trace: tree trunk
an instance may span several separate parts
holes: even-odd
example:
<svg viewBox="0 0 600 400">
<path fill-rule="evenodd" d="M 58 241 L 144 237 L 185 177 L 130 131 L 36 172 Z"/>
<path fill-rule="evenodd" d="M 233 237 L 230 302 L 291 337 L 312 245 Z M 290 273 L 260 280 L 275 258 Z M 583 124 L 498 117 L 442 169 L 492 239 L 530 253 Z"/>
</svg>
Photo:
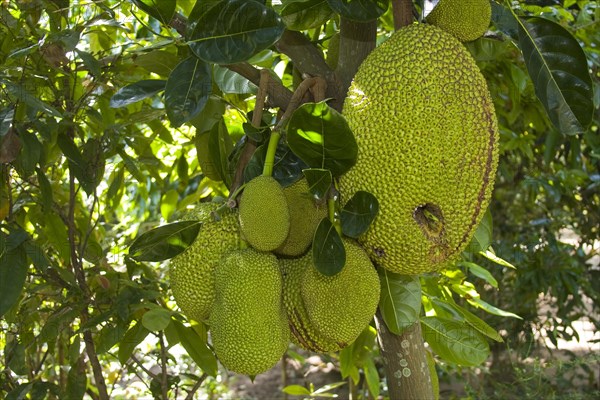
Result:
<svg viewBox="0 0 600 400">
<path fill-rule="evenodd" d="M 383 359 L 385 372 L 387 380 L 388 394 L 391 400 L 434 400 L 433 386 L 428 365 L 426 352 L 419 322 L 406 329 L 401 335 L 395 335 L 389 331 L 378 311 L 375 318 L 378 335 L 378 341 Z"/>
</svg>

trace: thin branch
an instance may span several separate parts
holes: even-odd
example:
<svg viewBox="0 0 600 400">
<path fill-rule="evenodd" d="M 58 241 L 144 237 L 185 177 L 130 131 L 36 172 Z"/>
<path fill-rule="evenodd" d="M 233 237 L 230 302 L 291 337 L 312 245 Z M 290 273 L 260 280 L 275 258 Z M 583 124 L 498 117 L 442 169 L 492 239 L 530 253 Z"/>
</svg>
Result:
<svg viewBox="0 0 600 400">
<path fill-rule="evenodd" d="M 131 360 L 147 374 L 150 378 L 155 379 L 159 376 L 158 375 L 154 373 L 144 366 L 142 362 L 133 354 L 130 357 Z"/>
<path fill-rule="evenodd" d="M 162 395 L 164 400 L 168 400 L 168 382 L 167 357 L 167 353 L 164 340 L 164 336 L 161 330 L 158 335 L 160 344 L 161 368 L 161 383 Z"/>
<path fill-rule="evenodd" d="M 197 392 L 208 375 L 205 373 L 203 373 L 196 382 L 192 388 L 188 393 L 185 399 L 186 400 L 193 400 L 195 392 L 196 393 Z"/>
<path fill-rule="evenodd" d="M 268 100 L 269 105 L 275 108 L 286 109 L 292 96 L 292 92 L 288 89 L 279 81 L 275 79 L 270 79 L 267 86 Z M 260 86 L 261 78 L 261 71 L 248 63 L 242 63 L 222 65 L 230 70 L 239 74 L 258 86 Z"/>
</svg>

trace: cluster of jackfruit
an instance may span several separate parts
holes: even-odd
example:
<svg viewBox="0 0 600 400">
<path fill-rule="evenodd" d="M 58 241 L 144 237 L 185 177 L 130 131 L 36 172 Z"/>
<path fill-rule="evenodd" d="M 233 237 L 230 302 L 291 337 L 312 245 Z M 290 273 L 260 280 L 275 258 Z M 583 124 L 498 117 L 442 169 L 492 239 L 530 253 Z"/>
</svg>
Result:
<svg viewBox="0 0 600 400">
<path fill-rule="evenodd" d="M 232 371 L 249 375 L 256 375 L 274 366 L 284 353 L 290 341 L 310 350 L 321 352 L 337 351 L 353 342 L 373 318 L 379 299 L 380 286 L 377 274 L 365 251 L 356 243 L 349 240 L 344 240 L 347 256 L 346 266 L 336 276 L 328 277 L 320 274 L 313 265 L 310 249 L 315 231 L 320 221 L 327 216 L 327 207 L 316 203 L 304 178 L 283 189 L 273 177 L 260 176 L 247 183 L 240 198 L 238 212 L 214 203 L 203 203 L 184 218 L 201 220 L 202 226 L 195 243 L 171 261 L 171 281 L 175 300 L 187 317 L 209 324 L 213 350 L 223 365 Z M 218 209 L 221 218 L 212 218 Z"/>
<path fill-rule="evenodd" d="M 379 200 L 380 210 L 372 225 L 359 239 L 375 263 L 393 272 L 414 275 L 441 269 L 457 258 L 469 243 L 489 203 L 498 159 L 498 129 L 493 104 L 484 78 L 467 49 L 457 38 L 439 27 L 428 24 L 413 24 L 396 32 L 365 59 L 354 78 L 343 107 L 343 113 L 356 138 L 358 149 L 357 163 L 340 179 L 340 191 L 344 199 L 349 200 L 355 192 L 363 190 L 372 193 Z"/>
</svg>

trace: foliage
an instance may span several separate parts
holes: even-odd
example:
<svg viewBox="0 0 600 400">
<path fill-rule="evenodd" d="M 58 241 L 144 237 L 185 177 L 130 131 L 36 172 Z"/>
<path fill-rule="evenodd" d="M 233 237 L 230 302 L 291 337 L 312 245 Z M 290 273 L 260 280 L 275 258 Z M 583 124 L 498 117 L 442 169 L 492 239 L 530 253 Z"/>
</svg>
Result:
<svg viewBox="0 0 600 400">
<path fill-rule="evenodd" d="M 0 375 L 0 394 L 8 398 L 119 398 L 133 395 L 126 388 L 136 375 L 153 398 L 191 397 L 199 390 L 208 397 L 219 393 L 218 368 L 207 339 L 206 326 L 185 319 L 171 299 L 165 260 L 188 245 L 199 229 L 196 223 L 175 223 L 186 206 L 215 197 L 225 197 L 263 168 L 270 132 L 281 127 L 269 112 L 254 117 L 262 70 L 270 78 L 269 107 L 283 111 L 289 106 L 293 91 L 316 76 L 344 75 L 339 59 L 351 65 L 340 44 L 340 21 L 365 21 L 379 16 L 380 40 L 393 30 L 392 6 L 385 1 L 284 1 L 280 4 L 239 0 L 117 1 L 34 0 L 0 3 L 0 294 L 0 341 L 4 366 Z M 572 322 L 586 314 L 600 329 L 600 320 L 585 307 L 600 304 L 599 272 L 590 262 L 597 255 L 600 220 L 600 140 L 598 136 L 600 9 L 594 1 L 566 1 L 561 5 L 528 5 L 533 2 L 494 3 L 493 33 L 468 45 L 488 81 L 501 127 L 502 156 L 490 218 L 483 223 L 460 264 L 442 273 L 412 279 L 387 275 L 381 282 L 391 289 L 380 311 L 397 333 L 419 319 L 418 285 L 422 291 L 424 330 L 439 358 L 469 365 L 479 363 L 494 346 L 545 332 L 552 339 L 573 337 Z M 339 112 L 335 84 L 329 87 L 289 117 L 289 145 L 276 148 L 274 178 L 287 185 L 304 170 L 314 193 L 324 199 L 334 179 L 352 165 L 355 151 Z M 361 381 L 372 395 L 380 390 L 373 328 L 338 357 L 342 373 L 356 384 Z M 363 194 L 344 210 L 343 234 L 359 235 L 377 212 L 376 200 Z M 336 388 L 288 387 L 288 393 L 315 397 Z M 572 82 L 560 72 L 573 70 L 584 83 L 579 94 L 568 92 Z M 570 45 L 553 60 L 551 35 L 557 35 Z M 556 308 L 539 317 L 539 295 L 551 297 Z M 481 351 L 465 355 L 465 336 Z M 438 341 L 439 333 L 451 332 L 452 341 Z M 494 257 L 493 249 L 518 269 Z M 509 332 L 503 339 L 492 326 Z M 541 87 L 551 87 L 551 94 L 540 94 Z M 536 67 L 545 72 L 530 79 Z M 243 151 L 252 142 L 257 152 Z M 324 225 L 324 236 L 336 230 Z"/>
</svg>

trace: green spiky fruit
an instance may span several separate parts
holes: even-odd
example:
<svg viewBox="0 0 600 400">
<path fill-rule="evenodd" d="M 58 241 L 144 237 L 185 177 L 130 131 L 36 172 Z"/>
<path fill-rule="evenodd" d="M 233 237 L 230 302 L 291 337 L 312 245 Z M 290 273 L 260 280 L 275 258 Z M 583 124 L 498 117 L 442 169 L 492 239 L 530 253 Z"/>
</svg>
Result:
<svg viewBox="0 0 600 400">
<path fill-rule="evenodd" d="M 173 295 L 177 304 L 188 318 L 203 322 L 208 319 L 214 299 L 214 269 L 223 254 L 238 247 L 240 234 L 237 213 L 227 209 L 221 213 L 220 220 L 215 220 L 211 214 L 221 205 L 217 203 L 202 203 L 182 217 L 186 220 L 197 220 L 202 222 L 199 233 L 193 244 L 182 253 L 173 258 L 170 262 L 170 278 Z"/>
<path fill-rule="evenodd" d="M 294 256 L 298 256 L 305 252 L 311 244 L 313 239 L 314 233 L 319 223 L 327 214 L 327 209 L 326 205 L 317 205 L 309 189 L 306 179 L 300 179 L 283 190 L 288 204 L 290 215 L 290 227 L 288 235 L 285 241 L 275 251 L 278 255 Z"/>
<path fill-rule="evenodd" d="M 307 313 L 314 328 L 320 334 L 343 347 L 353 342 L 369 323 L 374 315 L 379 301 L 380 285 L 378 275 L 366 252 L 357 243 L 344 238 L 344 245 L 346 252 L 346 262 L 344 268 L 337 274 L 333 276 L 326 276 L 317 271 L 315 267 L 307 268 L 302 277 L 301 291 Z"/>
<path fill-rule="evenodd" d="M 271 251 L 281 246 L 287 237 L 290 227 L 290 215 L 283 189 L 273 177 L 261 175 L 248 182 L 244 189 L 240 200 L 239 211 L 240 228 L 245 240 L 254 248 L 261 251 Z"/>
<path fill-rule="evenodd" d="M 442 269 L 458 256 L 468 244 L 489 203 L 498 159 L 498 127 L 493 105 L 485 80 L 470 54 L 456 38 L 437 27 L 423 24 L 414 24 L 396 32 L 365 59 L 354 78 L 343 108 L 343 113 L 355 135 L 358 146 L 357 164 L 339 180 L 343 199 L 350 199 L 357 190 L 369 191 L 379 200 L 380 210 L 372 225 L 359 239 L 375 263 L 393 272 L 411 275 Z"/>
<path fill-rule="evenodd" d="M 486 32 L 491 20 L 491 4 L 489 0 L 440 0 L 431 12 L 427 16 L 426 21 L 450 33 L 463 42 L 471 41 L 480 37 Z"/>
<path fill-rule="evenodd" d="M 343 346 L 319 334 L 312 325 L 308 316 L 301 293 L 301 283 L 303 274 L 309 269 L 313 268 L 312 257 L 310 253 L 300 258 L 292 259 L 280 259 L 279 263 L 283 278 L 283 299 L 287 314 L 293 342 L 303 348 L 307 350 L 323 353 L 328 352 L 332 352 L 340 350 Z"/>
<path fill-rule="evenodd" d="M 257 375 L 273 367 L 281 357 L 287 348 L 290 333 L 282 300 L 282 280 L 276 257 L 269 253 L 259 252 L 250 248 L 242 250 L 236 250 L 224 256 L 219 267 L 215 272 L 216 298 L 210 320 L 213 347 L 217 356 L 223 365 L 233 372 L 249 375 Z"/>
</svg>

